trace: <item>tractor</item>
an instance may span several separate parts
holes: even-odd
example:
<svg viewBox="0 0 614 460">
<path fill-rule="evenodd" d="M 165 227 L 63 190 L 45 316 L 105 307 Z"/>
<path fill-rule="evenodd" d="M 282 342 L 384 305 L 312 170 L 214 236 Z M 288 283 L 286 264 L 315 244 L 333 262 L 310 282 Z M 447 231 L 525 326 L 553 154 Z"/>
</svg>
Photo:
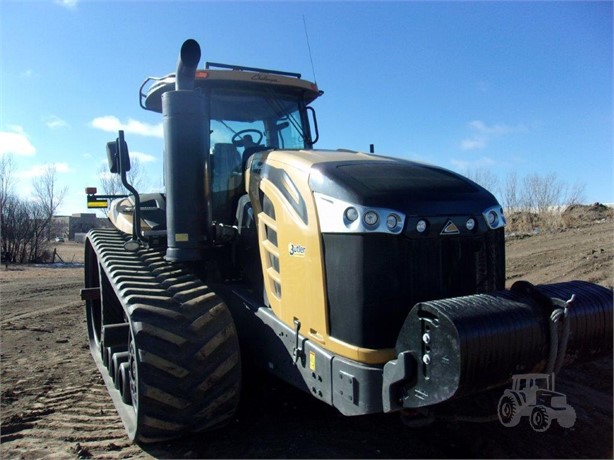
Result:
<svg viewBox="0 0 614 460">
<path fill-rule="evenodd" d="M 554 391 L 554 374 L 526 374 L 513 377 L 511 389 L 506 389 L 498 404 L 498 413 L 499 419 L 504 426 L 509 427 L 517 426 L 523 416 L 528 416 L 531 427 L 538 432 L 546 431 L 550 427 L 552 419 L 556 419 L 559 425 L 564 428 L 570 428 L 575 424 L 576 418 L 575 410 L 567 404 L 567 399 L 565 395 Z"/>
<path fill-rule="evenodd" d="M 316 149 L 319 129 L 313 104 L 324 92 L 297 73 L 218 63 L 198 67 L 202 51 L 194 39 L 182 45 L 175 73 L 146 79 L 139 91 L 141 108 L 162 114 L 164 137 L 164 193 L 140 193 L 127 180 L 131 159 L 123 130 L 107 146 L 109 170 L 119 175 L 129 194 L 122 196 L 98 195 L 95 189 L 87 189 L 88 207 L 107 207 L 113 229 L 95 229 L 86 235 L 84 285 L 80 295 L 85 302 L 90 350 L 130 438 L 146 444 L 224 426 L 236 413 L 248 366 L 259 366 L 348 416 L 437 408 L 443 403 L 507 384 L 519 372 L 556 372 L 560 366 L 596 358 L 612 351 L 612 290 L 580 281 L 538 286 L 522 281 L 505 290 L 505 215 L 493 194 L 465 177 L 439 167 L 376 154 L 340 149 Z"/>
</svg>

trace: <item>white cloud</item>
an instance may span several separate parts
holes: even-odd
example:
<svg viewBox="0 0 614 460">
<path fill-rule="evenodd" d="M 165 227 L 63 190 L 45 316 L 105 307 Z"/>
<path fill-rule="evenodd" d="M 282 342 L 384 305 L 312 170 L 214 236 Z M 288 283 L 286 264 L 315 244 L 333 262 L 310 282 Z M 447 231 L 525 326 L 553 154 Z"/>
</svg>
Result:
<svg viewBox="0 0 614 460">
<path fill-rule="evenodd" d="M 464 171 L 482 168 L 490 168 L 496 166 L 497 162 L 491 158 L 487 157 L 482 157 L 475 160 L 465 160 L 451 159 L 450 161 L 453 166 L 460 170 Z"/>
<path fill-rule="evenodd" d="M 66 8 L 69 9 L 75 9 L 77 5 L 79 0 L 55 0 L 56 4 Z"/>
<path fill-rule="evenodd" d="M 70 128 L 70 125 L 64 120 L 54 115 L 52 115 L 46 118 L 45 122 L 46 126 L 52 129 Z"/>
<path fill-rule="evenodd" d="M 465 139 L 461 141 L 461 150 L 468 150 L 481 149 L 485 147 L 487 142 L 486 138 L 482 137 L 474 136 L 473 138 Z"/>
<path fill-rule="evenodd" d="M 47 170 L 50 166 L 55 167 L 56 173 L 67 173 L 72 171 L 67 163 L 55 163 L 53 164 L 40 164 L 32 166 L 29 170 L 19 171 L 16 173 L 16 177 L 24 179 L 29 179 L 42 176 Z"/>
<path fill-rule="evenodd" d="M 485 148 L 491 140 L 511 133 L 527 131 L 527 129 L 524 125 L 512 126 L 504 124 L 500 124 L 488 125 L 482 121 L 478 120 L 473 120 L 468 125 L 472 132 L 471 136 L 461 141 L 460 146 L 462 150 L 473 150 Z"/>
<path fill-rule="evenodd" d="M 24 156 L 31 156 L 36 153 L 36 149 L 30 141 L 27 135 L 21 126 L 12 125 L 7 127 L 7 131 L 0 131 L 0 155 L 8 154 L 12 154 Z"/>
<path fill-rule="evenodd" d="M 102 131 L 115 133 L 120 130 L 124 130 L 126 134 L 135 134 L 143 136 L 162 138 L 163 136 L 163 127 L 162 123 L 154 125 L 138 121 L 139 120 L 129 119 L 127 123 L 122 123 L 116 116 L 103 116 L 95 118 L 91 123 L 91 126 Z"/>
<path fill-rule="evenodd" d="M 147 154 L 139 152 L 136 152 L 132 151 L 134 152 L 129 152 L 130 157 L 137 160 L 142 163 L 147 163 L 156 161 L 156 158 L 152 155 Z"/>
</svg>

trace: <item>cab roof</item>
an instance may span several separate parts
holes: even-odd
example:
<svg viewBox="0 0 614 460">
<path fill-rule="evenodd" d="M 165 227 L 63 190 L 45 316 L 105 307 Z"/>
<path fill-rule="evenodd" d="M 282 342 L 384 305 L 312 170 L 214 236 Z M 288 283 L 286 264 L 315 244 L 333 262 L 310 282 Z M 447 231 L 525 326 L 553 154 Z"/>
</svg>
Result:
<svg viewBox="0 0 614 460">
<path fill-rule="evenodd" d="M 301 79 L 301 74 L 288 72 L 216 63 L 206 63 L 206 68 L 196 70 L 194 86 L 195 90 L 201 90 L 208 86 L 214 86 L 256 91 L 267 89 L 287 94 L 301 94 L 307 105 L 324 93 L 318 89 L 317 84 Z M 164 92 L 175 90 L 175 73 L 160 77 L 150 77 L 145 80 L 140 89 L 140 104 L 142 108 L 157 112 L 162 112 L 161 96 Z"/>
</svg>

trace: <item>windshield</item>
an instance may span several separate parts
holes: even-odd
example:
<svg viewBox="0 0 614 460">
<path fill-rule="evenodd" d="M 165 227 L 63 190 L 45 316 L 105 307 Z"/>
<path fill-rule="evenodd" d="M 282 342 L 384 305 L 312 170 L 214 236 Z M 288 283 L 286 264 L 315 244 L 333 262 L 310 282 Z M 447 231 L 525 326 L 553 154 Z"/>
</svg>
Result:
<svg viewBox="0 0 614 460">
<path fill-rule="evenodd" d="M 211 96 L 211 142 L 212 148 L 219 143 L 232 143 L 240 149 L 244 147 L 241 143 L 247 135 L 251 137 L 253 144 L 267 148 L 301 149 L 308 147 L 308 138 L 301 115 L 301 101 L 299 97 L 275 93 L 271 91 L 255 94 L 251 92 L 220 90 L 213 90 Z M 249 134 L 240 132 L 245 130 L 250 130 Z"/>
<path fill-rule="evenodd" d="M 304 104 L 298 93 L 286 94 L 270 89 L 259 92 L 220 88 L 212 88 L 210 95 L 210 148 L 212 171 L 212 183 L 213 219 L 219 222 L 232 223 L 234 219 L 232 202 L 245 191 L 241 189 L 244 168 L 249 157 L 258 151 L 272 149 L 302 149 L 311 147 Z"/>
</svg>

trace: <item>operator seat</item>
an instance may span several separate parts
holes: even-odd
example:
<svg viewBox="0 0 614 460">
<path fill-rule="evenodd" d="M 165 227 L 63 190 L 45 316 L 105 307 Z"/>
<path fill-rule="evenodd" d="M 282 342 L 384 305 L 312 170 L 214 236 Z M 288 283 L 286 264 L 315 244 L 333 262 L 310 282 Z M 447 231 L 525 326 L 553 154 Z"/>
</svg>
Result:
<svg viewBox="0 0 614 460">
<path fill-rule="evenodd" d="M 250 156 L 257 152 L 268 149 L 267 147 L 253 142 L 251 135 L 247 134 L 242 139 L 241 143 L 244 148 L 242 155 L 242 168 L 244 172 Z"/>
</svg>

